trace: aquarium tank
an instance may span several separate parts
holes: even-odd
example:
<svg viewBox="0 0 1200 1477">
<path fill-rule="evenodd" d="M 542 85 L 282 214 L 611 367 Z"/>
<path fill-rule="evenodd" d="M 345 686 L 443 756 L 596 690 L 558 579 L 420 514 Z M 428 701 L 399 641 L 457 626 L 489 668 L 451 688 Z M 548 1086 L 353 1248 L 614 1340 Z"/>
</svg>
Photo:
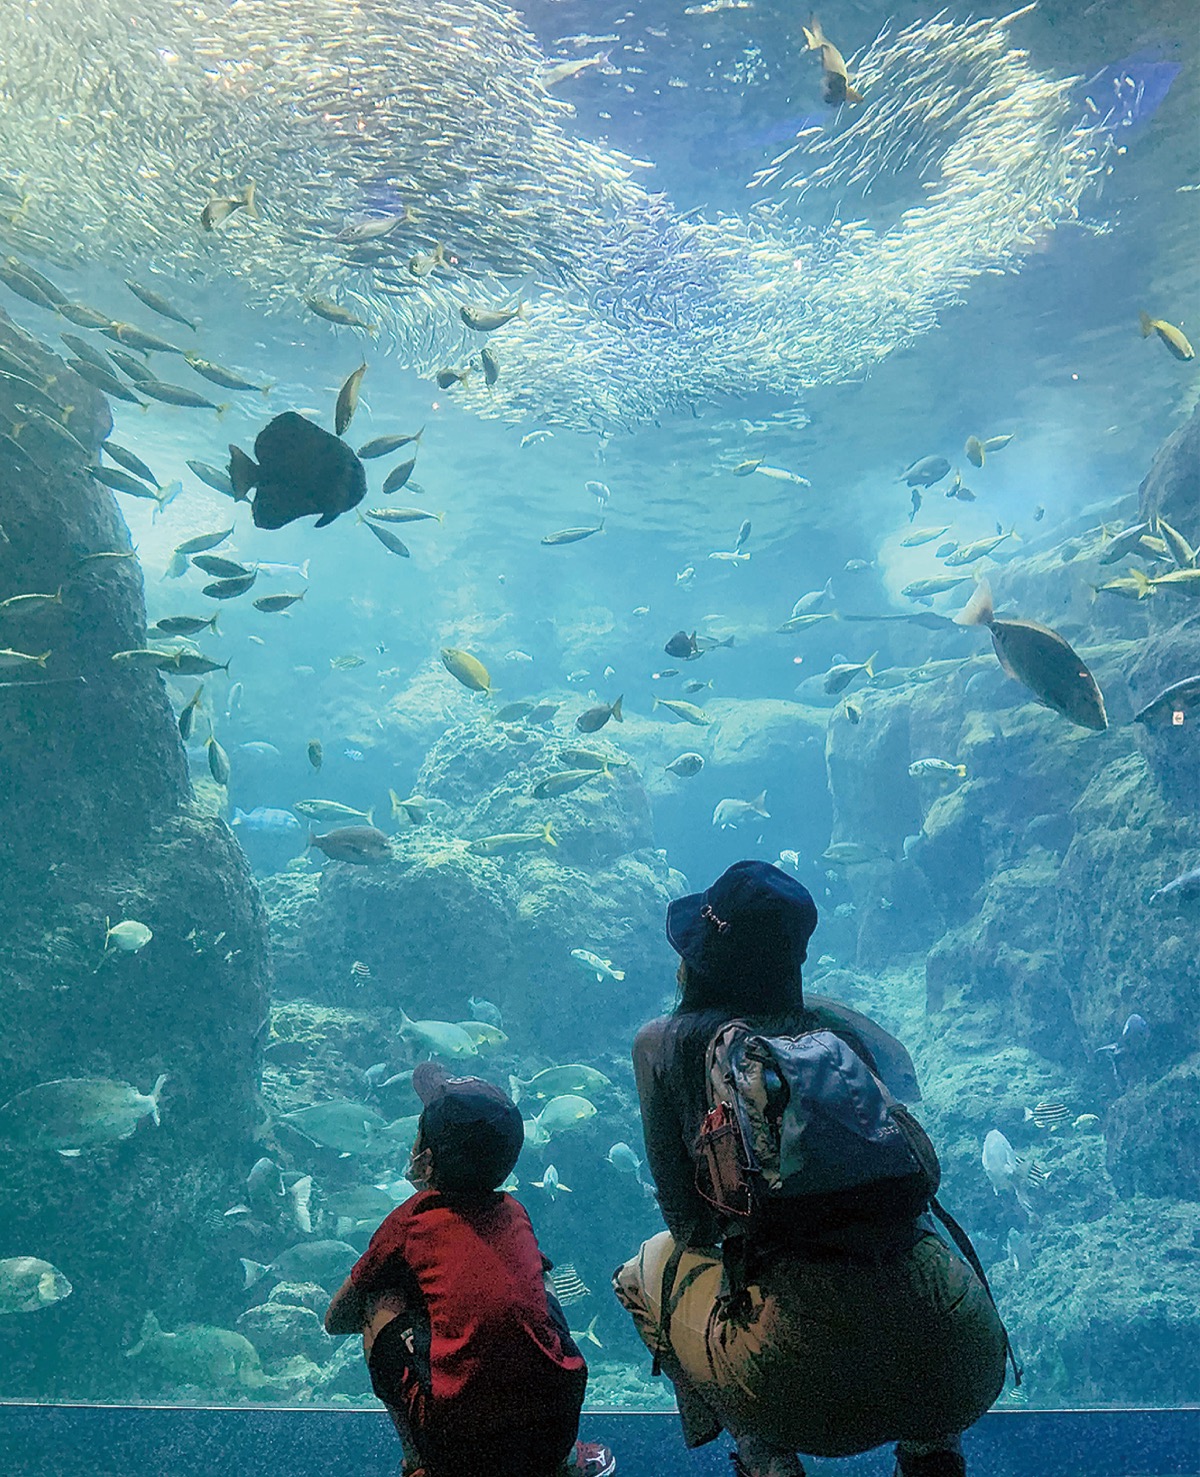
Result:
<svg viewBox="0 0 1200 1477">
<path fill-rule="evenodd" d="M 910 1048 L 950 1210 L 972 1236 L 1026 1371 L 1000 1406 L 1172 1406 L 1200 1401 L 1200 493 L 1197 28 L 1185 0 L 1048 0 L 1010 14 L 918 0 L 832 0 L 815 21 L 782 0 L 444 0 L 6 0 L 0 34 L 0 1399 L 42 1402 L 372 1406 L 360 1345 L 324 1333 L 323 1308 L 381 1220 L 412 1192 L 404 1174 L 418 1119 L 411 1069 L 429 1056 L 511 1090 L 527 1136 L 510 1188 L 529 1211 L 590 1371 L 590 1409 L 669 1410 L 671 1395 L 610 1289 L 612 1270 L 661 1227 L 629 1060 L 634 1032 L 677 1000 L 665 907 L 744 857 L 771 861 L 808 885 L 820 909 L 804 984 L 871 1016 Z"/>
</svg>

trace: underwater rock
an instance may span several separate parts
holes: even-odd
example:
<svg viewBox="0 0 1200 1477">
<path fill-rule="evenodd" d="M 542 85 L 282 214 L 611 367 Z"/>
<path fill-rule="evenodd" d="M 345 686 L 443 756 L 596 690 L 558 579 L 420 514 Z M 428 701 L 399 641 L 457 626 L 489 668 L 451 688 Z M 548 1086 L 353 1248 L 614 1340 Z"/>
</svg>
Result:
<svg viewBox="0 0 1200 1477">
<path fill-rule="evenodd" d="M 62 600 L 21 617 L 15 645 L 52 653 L 34 682 L 0 689 L 0 726 L 3 730 L 0 934 L 7 1005 L 0 1049 L 0 1100 L 55 1077 L 92 1075 L 128 1080 L 144 1092 L 165 1072 L 161 1127 L 145 1121 L 131 1138 L 73 1160 L 35 1154 L 6 1164 L 0 1215 L 21 1243 L 50 1256 L 87 1295 L 68 1298 L 45 1331 L 0 1328 L 0 1350 L 12 1394 L 45 1389 L 49 1367 L 63 1396 L 111 1396 L 113 1368 L 132 1381 L 138 1361 L 122 1362 L 119 1350 L 136 1336 L 129 1309 L 155 1308 L 169 1326 L 188 1317 L 212 1318 L 208 1292 L 227 1267 L 217 1241 L 196 1233 L 211 1217 L 213 1191 L 254 1129 L 256 1077 L 268 996 L 266 921 L 242 854 L 225 824 L 192 806 L 183 750 L 162 680 L 156 673 L 113 667 L 111 654 L 146 645 L 141 573 L 113 495 L 82 474 L 69 451 L 45 472 L 23 461 L 17 477 L 5 471 L 0 596 L 64 586 Z M 93 447 L 111 426 L 103 399 L 0 315 L 0 344 L 19 349 L 76 409 L 68 416 L 72 432 Z M 137 953 L 104 952 L 106 919 L 137 918 L 151 929 L 152 940 Z M 56 1369 L 64 1339 L 75 1352 L 67 1370 Z"/>
<path fill-rule="evenodd" d="M 340 1396 L 371 1398 L 372 1390 L 370 1377 L 360 1341 L 354 1337 L 337 1341 L 336 1351 L 310 1386 L 312 1397 L 327 1401 Z"/>
<path fill-rule="evenodd" d="M 1176 429 L 1161 445 L 1139 489 L 1139 518 L 1143 521 L 1161 517 L 1186 538 L 1194 549 L 1200 541 L 1200 405 L 1187 421 Z"/>
<path fill-rule="evenodd" d="M 1176 724 L 1168 720 L 1133 725 L 1136 742 L 1172 810 L 1194 816 L 1200 813 L 1200 727 L 1194 719 Z M 1200 674 L 1200 617 L 1186 613 L 1189 607 L 1181 601 L 1172 605 L 1176 620 L 1171 625 L 1160 624 L 1143 646 L 1127 677 L 1137 708 L 1149 703 L 1166 688 L 1187 677 Z M 1159 612 L 1159 621 L 1164 621 L 1164 613 Z"/>
<path fill-rule="evenodd" d="M 1142 1194 L 1200 1201 L 1200 1054 L 1195 1053 L 1156 1081 L 1137 1083 L 1113 1103 L 1106 1122 L 1107 1161 L 1109 1174 L 1122 1195 Z"/>
<path fill-rule="evenodd" d="M 298 1354 L 303 1355 L 319 1365 L 331 1358 L 335 1350 L 334 1340 L 324 1330 L 322 1318 L 310 1308 L 277 1301 L 272 1300 L 246 1310 L 236 1321 L 237 1330 L 249 1339 L 265 1362 L 270 1365 Z"/>
</svg>

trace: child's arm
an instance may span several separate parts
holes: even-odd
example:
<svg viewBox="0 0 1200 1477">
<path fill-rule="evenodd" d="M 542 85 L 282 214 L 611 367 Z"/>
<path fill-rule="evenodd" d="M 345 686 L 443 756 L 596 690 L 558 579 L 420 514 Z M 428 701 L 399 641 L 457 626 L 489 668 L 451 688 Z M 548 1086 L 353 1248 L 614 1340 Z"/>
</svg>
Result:
<svg viewBox="0 0 1200 1477">
<path fill-rule="evenodd" d="M 348 1277 L 335 1294 L 326 1311 L 324 1322 L 325 1329 L 328 1334 L 336 1336 L 361 1333 L 367 1319 L 367 1300 L 355 1285 L 352 1279 Z"/>
</svg>

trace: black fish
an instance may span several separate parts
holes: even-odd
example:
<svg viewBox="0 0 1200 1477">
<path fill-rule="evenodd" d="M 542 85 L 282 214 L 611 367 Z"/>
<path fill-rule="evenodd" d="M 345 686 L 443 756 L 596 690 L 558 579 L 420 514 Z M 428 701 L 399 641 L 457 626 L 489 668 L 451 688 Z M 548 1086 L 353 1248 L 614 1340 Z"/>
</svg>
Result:
<svg viewBox="0 0 1200 1477">
<path fill-rule="evenodd" d="M 366 493 L 366 474 L 358 456 L 340 440 L 294 412 L 286 412 L 274 418 L 258 435 L 254 444 L 258 465 L 241 449 L 231 445 L 229 474 L 237 496 L 245 497 L 254 486 L 258 488 L 253 503 L 253 517 L 256 527 L 276 529 L 304 516 L 319 515 L 316 527 L 325 526 L 360 502 Z"/>
<path fill-rule="evenodd" d="M 695 632 L 690 634 L 683 630 L 678 630 L 664 646 L 665 653 L 678 659 L 691 660 L 700 654 Z"/>
</svg>

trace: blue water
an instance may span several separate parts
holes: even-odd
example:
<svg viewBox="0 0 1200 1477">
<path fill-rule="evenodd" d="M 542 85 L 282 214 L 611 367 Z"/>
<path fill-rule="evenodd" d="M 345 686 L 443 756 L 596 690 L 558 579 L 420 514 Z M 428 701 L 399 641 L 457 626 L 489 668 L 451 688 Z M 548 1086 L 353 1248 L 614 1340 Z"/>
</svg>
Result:
<svg viewBox="0 0 1200 1477">
<path fill-rule="evenodd" d="M 1194 1404 L 1200 1399 L 1196 901 L 1152 905 L 1150 895 L 1197 864 L 1194 710 L 1162 737 L 1130 721 L 1160 688 L 1197 672 L 1196 616 L 1177 583 L 1135 602 L 1096 586 L 1178 567 L 1165 546 L 1105 564 L 1158 450 L 1195 412 L 1196 366 L 1138 330 L 1143 310 L 1196 341 L 1196 55 L 1184 8 L 1049 6 L 995 28 L 862 2 L 821 16 L 866 91 L 861 114 L 822 103 L 820 69 L 788 8 L 532 4 L 510 49 L 495 40 L 510 13 L 465 5 L 453 36 L 430 30 L 405 76 L 352 60 L 307 65 L 313 35 L 338 56 L 336 27 L 317 0 L 295 20 L 242 6 L 209 18 L 219 65 L 159 9 L 138 29 L 69 7 L 36 76 L 13 80 L 33 32 L 10 34 L 1 100 L 4 251 L 83 303 L 270 386 L 268 394 L 219 389 L 165 350 L 146 357 L 152 372 L 227 409 L 112 402 L 112 440 L 183 491 L 163 507 L 92 484 L 28 413 L 47 396 L 77 430 L 92 389 L 63 371 L 3 388 L 0 600 L 65 584 L 62 613 L 1 612 L 0 656 L 51 654 L 0 689 L 8 879 L 0 899 L 0 1105 L 43 1082 L 93 1077 L 164 1090 L 161 1119 L 76 1157 L 6 1143 L 0 1156 L 0 1257 L 43 1257 L 71 1281 L 71 1295 L 32 1313 L 0 1309 L 0 1400 L 370 1406 L 366 1374 L 305 1320 L 339 1275 L 279 1305 L 240 1268 L 323 1238 L 363 1250 L 379 1211 L 347 1216 L 337 1203 L 400 1179 L 418 1105 L 400 1077 L 421 1055 L 400 1020 L 468 1022 L 471 996 L 494 1005 L 505 1039 L 481 1046 L 470 1067 L 501 1085 L 571 1062 L 605 1074 L 590 1119 L 523 1150 L 515 1187 L 548 1254 L 586 1288 L 566 1310 L 591 1366 L 592 1426 L 609 1410 L 669 1410 L 669 1392 L 607 1288 L 612 1270 L 662 1225 L 652 1191 L 613 1145 L 644 1152 L 628 1049 L 639 1024 L 673 1007 L 675 959 L 661 928 L 666 902 L 746 856 L 777 863 L 807 883 L 821 911 L 805 985 L 871 1014 L 911 1049 L 945 1176 L 943 1199 L 971 1232 L 1028 1369 L 1005 1409 Z M 366 363 L 346 445 L 400 433 L 420 439 L 366 466 L 367 497 L 321 530 L 308 517 L 271 531 L 188 469 L 189 459 L 222 469 L 285 409 L 332 431 L 338 390 Z M 1073 725 L 1005 675 L 983 630 L 893 619 L 959 612 L 983 573 L 1002 611 L 1059 631 L 1097 677 L 1109 711 L 1104 733 Z M 187 647 L 229 670 L 156 675 L 114 699 L 109 651 L 78 658 L 112 613 L 74 564 L 111 507 L 136 556 L 126 610 L 144 646 L 177 648 L 152 623 L 220 613 Z M 247 594 L 217 603 L 200 568 L 170 569 L 179 544 L 232 527 L 213 553 L 259 571 Z M 393 1131 L 317 1141 L 285 1116 L 328 1100 L 350 1101 Z M 103 351 L 115 343 L 4 287 L 0 307 L 55 355 L 65 330 Z M 253 1197 L 246 1175 L 263 1156 L 311 1188 L 310 1218 Z M 379 827 L 388 859 L 359 867 L 311 843 L 345 822 Z M 558 798 L 530 792 L 590 747 L 611 769 Z M 253 179 L 263 215 L 200 230 L 205 198 L 237 196 Z M 484 336 L 462 329 L 459 307 L 523 302 L 529 314 Z M 200 1355 L 181 1364 L 167 1339 L 132 1354 L 150 1313 L 167 1333 L 199 1325 Z M 416 13 L 361 21 L 363 53 L 434 23 Z M 355 225 L 409 208 L 380 257 L 345 242 Z M 990 1130 L 1021 1156 L 1017 1184 L 990 1181 L 980 1156 Z M 404 541 L 407 558 L 384 546 L 359 515 L 407 505 L 435 516 L 373 525 Z M 152 284 L 199 327 L 159 317 L 128 292 L 125 277 Z M 251 1341 L 252 1380 L 222 1367 L 218 1329 Z M 252 31 L 309 37 L 259 72 Z M 153 931 L 140 951 L 105 950 L 106 928 L 128 918 Z M 914 499 L 902 469 L 933 455 L 954 468 Z M 527 93 L 528 65 L 609 58 Z M 440 654 L 452 648 L 482 663 L 484 693 L 458 681 Z M 304 303 L 329 298 L 379 331 L 332 326 Z M 1003 536 L 992 551 L 959 567 L 938 550 Z M 481 856 L 471 842 L 529 831 L 526 848 Z M 664 648 L 694 630 L 715 648 L 687 661 Z M 589 735 L 576 720 L 620 697 L 623 712 Z M 918 601 L 906 587 L 944 573 L 964 583 Z M 1146 1039 L 1109 1053 L 1132 1013 L 1148 1022 Z M 1195 547 L 1199 515 L 1181 498 L 1171 519 Z M 517 703 L 552 705 L 544 723 L 496 715 Z M 780 633 L 805 596 L 824 622 Z M 415 454 L 410 482 L 385 496 L 383 477 Z M 1012 438 L 973 465 L 969 438 Z M 687 779 L 667 767 L 694 750 L 705 764 Z M 63 494 L 22 502 L 35 474 Z M 582 949 L 607 961 L 600 981 L 571 955 Z M 723 828 L 717 808 L 762 799 Z M 449 264 L 407 266 L 443 243 Z M 200 690 L 186 742 L 174 726 Z M 861 663 L 843 690 L 827 673 Z M 282 613 L 252 602 L 302 596 Z"/>
</svg>

